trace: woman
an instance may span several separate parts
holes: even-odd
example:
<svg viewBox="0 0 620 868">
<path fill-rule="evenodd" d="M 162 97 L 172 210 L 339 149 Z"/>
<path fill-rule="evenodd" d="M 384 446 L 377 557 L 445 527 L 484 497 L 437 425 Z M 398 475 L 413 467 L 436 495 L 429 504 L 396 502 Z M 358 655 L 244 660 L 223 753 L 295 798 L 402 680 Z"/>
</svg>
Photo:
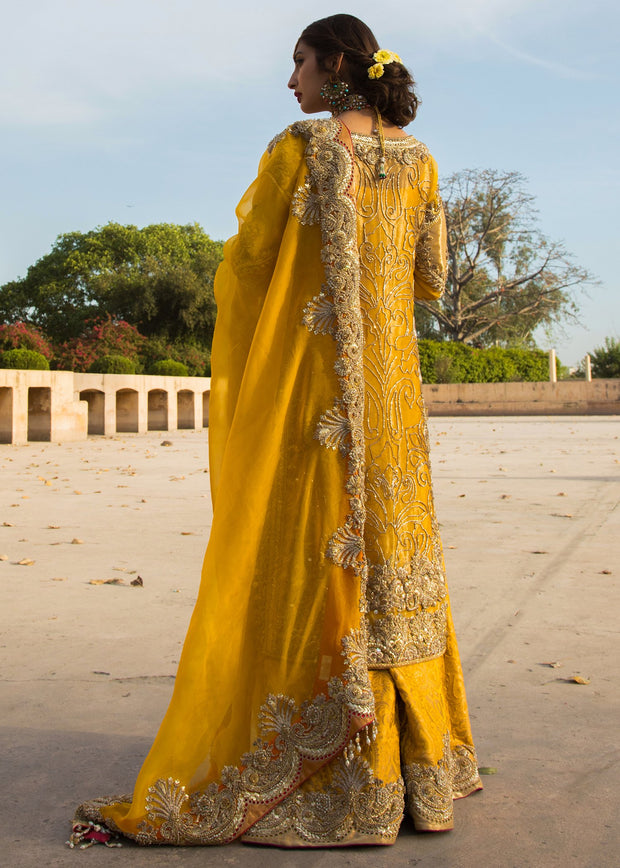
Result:
<svg viewBox="0 0 620 868">
<path fill-rule="evenodd" d="M 171 704 L 131 797 L 87 803 L 80 808 L 74 841 L 107 836 L 106 827 L 147 844 L 220 844 L 236 838 L 283 847 L 394 843 L 405 803 L 419 830 L 451 829 L 453 800 L 480 788 L 445 580 L 442 554 L 433 505 L 413 312 L 414 297 L 437 298 L 445 276 L 445 227 L 434 161 L 426 147 L 402 131 L 418 107 L 412 79 L 396 54 L 380 49 L 369 28 L 351 15 L 336 15 L 309 25 L 296 45 L 290 86 L 306 114 L 331 109 L 333 118 L 295 123 L 272 141 L 260 164 L 259 175 L 238 206 L 239 234 L 229 241 L 216 280 L 218 317 L 213 349 L 210 454 L 214 516 L 199 595 L 186 640 Z"/>
</svg>

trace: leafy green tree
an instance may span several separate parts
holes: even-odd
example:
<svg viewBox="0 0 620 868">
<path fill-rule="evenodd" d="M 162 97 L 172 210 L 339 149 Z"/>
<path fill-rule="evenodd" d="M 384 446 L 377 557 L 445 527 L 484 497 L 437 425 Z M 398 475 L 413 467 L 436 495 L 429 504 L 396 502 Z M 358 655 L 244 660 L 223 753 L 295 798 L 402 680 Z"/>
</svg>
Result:
<svg viewBox="0 0 620 868">
<path fill-rule="evenodd" d="M 591 354 L 591 363 L 593 376 L 599 378 L 616 378 L 620 377 L 620 339 L 608 337 L 604 339 L 604 346 L 596 348 Z"/>
<path fill-rule="evenodd" d="M 222 256 L 222 243 L 211 239 L 198 225 L 155 224 L 141 228 L 110 223 L 89 232 L 73 232 L 59 236 L 51 251 L 29 268 L 26 277 L 6 284 L 0 290 L 0 321 L 10 323 L 26 319 L 42 330 L 55 342 L 69 341 L 82 335 L 86 321 L 109 315 L 115 320 L 123 320 L 135 326 L 146 336 L 157 335 L 167 339 L 193 338 L 209 346 L 211 341 L 216 313 L 212 280 Z"/>
<path fill-rule="evenodd" d="M 586 270 L 576 265 L 560 243 L 550 241 L 537 228 L 532 196 L 524 191 L 524 178 L 515 172 L 504 173 L 492 170 L 466 170 L 448 177 L 442 188 L 447 221 L 449 270 L 445 293 L 439 301 L 417 301 L 420 337 L 462 342 L 477 346 L 533 346 L 532 334 L 540 326 L 549 327 L 575 315 L 577 308 L 573 295 L 574 289 L 595 283 L 593 276 Z"/>
</svg>

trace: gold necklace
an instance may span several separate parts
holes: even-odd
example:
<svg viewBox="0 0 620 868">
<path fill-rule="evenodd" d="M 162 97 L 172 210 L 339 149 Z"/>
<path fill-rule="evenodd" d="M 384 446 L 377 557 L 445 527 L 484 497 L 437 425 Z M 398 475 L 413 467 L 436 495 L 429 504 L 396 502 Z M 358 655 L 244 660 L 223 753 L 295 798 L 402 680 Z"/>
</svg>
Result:
<svg viewBox="0 0 620 868">
<path fill-rule="evenodd" d="M 377 174 L 379 179 L 386 179 L 385 148 L 385 143 L 383 127 L 381 115 L 377 107 L 375 105 L 374 109 L 377 121 L 377 132 L 379 140 L 380 153 L 380 157 L 377 163 Z"/>
</svg>

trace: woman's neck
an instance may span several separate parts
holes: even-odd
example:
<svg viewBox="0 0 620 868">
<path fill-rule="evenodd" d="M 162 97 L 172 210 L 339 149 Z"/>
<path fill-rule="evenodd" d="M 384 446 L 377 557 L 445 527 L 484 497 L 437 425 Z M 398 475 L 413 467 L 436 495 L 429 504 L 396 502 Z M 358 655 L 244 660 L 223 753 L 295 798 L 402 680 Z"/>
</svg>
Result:
<svg viewBox="0 0 620 868">
<path fill-rule="evenodd" d="M 341 114 L 336 116 L 351 132 L 369 136 L 376 134 L 376 117 L 373 109 L 363 109 L 346 111 Z M 383 118 L 383 127 L 385 138 L 403 138 L 408 135 L 400 128 Z"/>
</svg>

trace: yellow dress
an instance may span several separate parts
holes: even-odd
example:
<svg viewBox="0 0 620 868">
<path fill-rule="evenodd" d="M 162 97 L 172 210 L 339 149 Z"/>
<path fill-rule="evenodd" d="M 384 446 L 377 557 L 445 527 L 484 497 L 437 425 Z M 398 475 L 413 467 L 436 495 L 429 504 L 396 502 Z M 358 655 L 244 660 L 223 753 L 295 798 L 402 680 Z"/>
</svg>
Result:
<svg viewBox="0 0 620 868">
<path fill-rule="evenodd" d="M 445 227 L 434 159 L 413 137 L 386 143 L 387 178 L 377 179 L 378 144 L 374 138 L 352 135 L 339 121 L 325 120 L 295 123 L 270 143 L 255 181 L 238 206 L 239 234 L 229 241 L 216 280 L 218 316 L 214 340 L 210 430 L 210 459 L 214 516 L 197 603 L 188 632 L 170 706 L 130 797 L 94 800 L 79 807 L 75 829 L 76 839 L 94 822 L 147 844 L 221 844 L 236 838 L 283 847 L 394 842 L 403 815 L 404 799 L 418 829 L 444 829 L 452 827 L 452 800 L 480 788 L 446 586 L 442 553 L 433 503 L 414 320 L 414 297 L 437 298 L 445 280 Z"/>
</svg>

